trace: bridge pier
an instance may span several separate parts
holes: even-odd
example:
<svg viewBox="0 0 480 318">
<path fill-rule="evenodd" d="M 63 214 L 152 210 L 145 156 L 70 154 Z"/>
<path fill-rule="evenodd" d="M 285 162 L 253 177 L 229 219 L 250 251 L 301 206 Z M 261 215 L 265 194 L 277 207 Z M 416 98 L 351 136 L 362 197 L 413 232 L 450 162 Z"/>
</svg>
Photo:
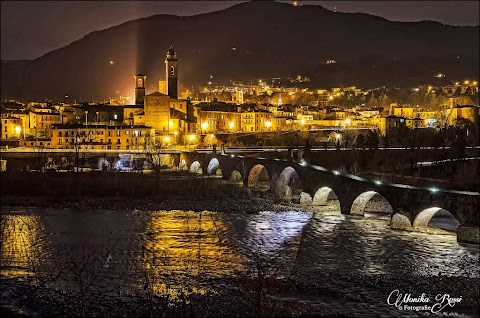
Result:
<svg viewBox="0 0 480 318">
<path fill-rule="evenodd" d="M 460 225 L 457 229 L 457 242 L 462 243 L 467 243 L 480 244 L 480 228 L 479 226 L 469 225 Z"/>
</svg>

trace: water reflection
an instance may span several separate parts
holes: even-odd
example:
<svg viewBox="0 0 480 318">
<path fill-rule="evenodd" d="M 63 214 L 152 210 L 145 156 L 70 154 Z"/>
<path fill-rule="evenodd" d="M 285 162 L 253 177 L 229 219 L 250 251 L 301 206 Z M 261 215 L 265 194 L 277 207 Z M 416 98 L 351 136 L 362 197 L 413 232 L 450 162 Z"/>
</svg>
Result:
<svg viewBox="0 0 480 318">
<path fill-rule="evenodd" d="M 44 246 L 45 227 L 40 217 L 36 215 L 15 214 L 7 215 L 2 214 L 1 220 L 0 263 L 1 275 L 4 277 L 15 277 L 27 275 L 33 275 L 36 269 L 41 263 L 45 261 L 46 253 Z"/>
<path fill-rule="evenodd" d="M 147 223 L 142 246 L 142 262 L 145 276 L 155 293 L 169 294 L 175 296 L 181 292 L 186 293 L 188 288 L 194 292 L 203 293 L 205 289 L 198 287 L 199 281 L 206 278 L 217 278 L 230 275 L 241 269 L 242 258 L 231 250 L 232 244 L 225 235 L 228 229 L 217 213 L 209 212 L 157 211 L 151 213 L 150 219 Z"/>
<path fill-rule="evenodd" d="M 216 284 L 223 278 L 245 271 L 249 259 L 255 254 L 267 257 L 277 257 L 279 263 L 288 265 L 303 273 L 314 275 L 320 273 L 355 273 L 361 275 L 387 274 L 393 277 L 423 275 L 429 276 L 458 274 L 458 270 L 478 276 L 478 246 L 471 248 L 458 245 L 455 236 L 437 235 L 390 230 L 388 221 L 371 218 L 359 218 L 338 214 L 316 212 L 316 214 L 290 211 L 278 212 L 265 212 L 251 215 L 208 212 L 162 211 L 150 212 L 108 211 L 41 210 L 20 214 L 2 209 L 1 228 L 1 260 L 2 277 L 17 277 L 31 273 L 41 264 L 63 264 L 67 266 L 82 260 L 82 253 L 87 245 L 95 260 L 95 268 L 105 268 L 105 278 L 101 284 L 119 283 L 119 275 L 128 270 L 121 283 L 125 288 L 145 290 L 175 296 L 182 292 L 203 293 L 209 285 Z M 62 246 L 61 251 L 66 253 L 58 254 L 55 250 Z M 103 266 L 108 258 L 110 266 Z M 66 281 L 74 277 L 65 275 Z"/>
</svg>

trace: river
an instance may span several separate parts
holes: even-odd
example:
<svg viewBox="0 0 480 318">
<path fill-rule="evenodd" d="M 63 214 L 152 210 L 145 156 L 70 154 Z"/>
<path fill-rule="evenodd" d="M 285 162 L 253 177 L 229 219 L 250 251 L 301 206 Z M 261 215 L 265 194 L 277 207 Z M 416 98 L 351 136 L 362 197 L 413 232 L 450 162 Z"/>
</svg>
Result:
<svg viewBox="0 0 480 318">
<path fill-rule="evenodd" d="M 478 279 L 479 265 L 479 246 L 457 244 L 455 235 L 435 235 L 391 230 L 386 219 L 353 217 L 331 212 L 321 213 L 287 211 L 252 214 L 234 214 L 210 212 L 160 211 L 66 210 L 2 207 L 1 278 L 22 281 L 25 277 L 54 275 L 64 267 L 69 271 L 49 281 L 49 286 L 64 293 L 75 290 L 80 282 L 92 282 L 97 290 L 117 287 L 123 293 L 135 293 L 147 289 L 159 293 L 167 293 L 174 297 L 185 290 L 201 293 L 224 284 L 229 278 L 238 277 L 249 270 L 253 260 L 271 261 L 271 266 L 277 268 L 276 275 L 284 277 L 292 273 L 305 277 L 341 277 L 350 275 L 369 278 L 382 277 L 389 279 L 405 278 L 407 283 L 421 277 L 434 279 L 440 275 L 450 276 L 457 275 Z M 377 302 L 384 304 L 390 287 L 376 289 L 370 293 L 372 298 L 386 296 Z M 368 291 L 368 286 L 352 286 L 348 288 L 362 288 Z"/>
</svg>

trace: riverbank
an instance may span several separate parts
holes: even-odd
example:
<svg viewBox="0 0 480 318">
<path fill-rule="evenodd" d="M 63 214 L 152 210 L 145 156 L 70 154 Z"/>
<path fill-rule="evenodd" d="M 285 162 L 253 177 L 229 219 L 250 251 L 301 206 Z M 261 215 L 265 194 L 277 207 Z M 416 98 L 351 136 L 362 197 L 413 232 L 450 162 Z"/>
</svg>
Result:
<svg viewBox="0 0 480 318">
<path fill-rule="evenodd" d="M 255 213 L 263 211 L 307 211 L 308 209 L 295 204 L 285 204 L 275 203 L 270 200 L 261 198 L 248 198 L 242 199 L 225 197 L 220 199 L 210 198 L 197 198 L 192 200 L 187 197 L 167 200 L 156 197 L 145 198 L 93 197 L 49 197 L 27 196 L 3 196 L 0 198 L 2 207 L 6 208 L 41 208 L 89 210 L 93 209 L 106 210 L 127 210 L 146 211 L 169 210 L 182 210 L 199 212 L 208 210 L 209 211 L 233 213 Z"/>
</svg>

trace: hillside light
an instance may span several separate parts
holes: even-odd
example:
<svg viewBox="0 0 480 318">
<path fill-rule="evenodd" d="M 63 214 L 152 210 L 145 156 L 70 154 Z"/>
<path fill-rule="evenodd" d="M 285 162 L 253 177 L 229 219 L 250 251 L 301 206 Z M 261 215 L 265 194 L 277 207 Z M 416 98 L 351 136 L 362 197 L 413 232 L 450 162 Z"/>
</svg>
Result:
<svg viewBox="0 0 480 318">
<path fill-rule="evenodd" d="M 469 80 L 465 80 L 464 83 L 466 85 L 468 85 L 470 83 Z"/>
<path fill-rule="evenodd" d="M 472 85 L 473 84 L 475 86 L 479 83 L 477 81 L 473 81 Z"/>
<path fill-rule="evenodd" d="M 339 174 L 341 173 L 335 170 L 331 171 L 333 172 L 333 174 L 337 175 L 341 175 Z"/>
<path fill-rule="evenodd" d="M 379 180 L 375 180 L 375 182 L 374 180 L 375 184 L 380 185 L 382 185 L 382 182 Z"/>
<path fill-rule="evenodd" d="M 435 193 L 439 191 L 439 189 L 434 187 L 433 187 L 429 189 L 432 193 Z"/>
</svg>

